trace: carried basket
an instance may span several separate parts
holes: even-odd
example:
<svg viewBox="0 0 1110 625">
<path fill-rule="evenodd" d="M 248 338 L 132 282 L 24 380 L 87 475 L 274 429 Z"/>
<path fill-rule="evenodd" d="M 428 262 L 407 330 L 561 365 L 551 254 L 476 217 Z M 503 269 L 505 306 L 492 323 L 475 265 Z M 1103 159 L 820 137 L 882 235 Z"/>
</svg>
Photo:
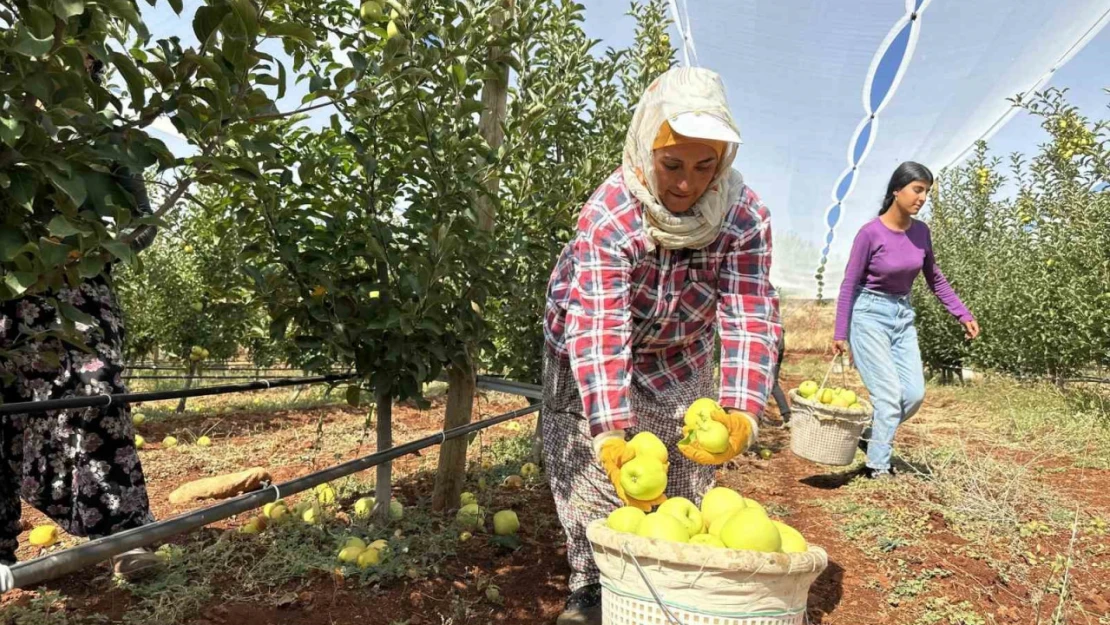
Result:
<svg viewBox="0 0 1110 625">
<path fill-rule="evenodd" d="M 857 400 L 862 408 L 852 409 L 823 404 L 816 400 L 803 398 L 795 388 L 790 391 L 791 407 L 791 450 L 794 454 L 817 463 L 835 466 L 846 466 L 853 462 L 862 433 L 871 422 L 873 414 L 873 406 L 861 398 Z M 832 370 L 831 366 L 814 397 L 820 397 Z M 838 361 L 834 358 L 833 365 Z"/>
<path fill-rule="evenodd" d="M 808 593 L 811 585 L 828 565 L 828 556 L 821 547 L 810 546 L 806 553 L 760 553 L 654 539 L 612 530 L 602 518 L 588 525 L 587 533 L 600 574 L 602 589 L 603 625 L 800 625 L 805 622 Z"/>
</svg>

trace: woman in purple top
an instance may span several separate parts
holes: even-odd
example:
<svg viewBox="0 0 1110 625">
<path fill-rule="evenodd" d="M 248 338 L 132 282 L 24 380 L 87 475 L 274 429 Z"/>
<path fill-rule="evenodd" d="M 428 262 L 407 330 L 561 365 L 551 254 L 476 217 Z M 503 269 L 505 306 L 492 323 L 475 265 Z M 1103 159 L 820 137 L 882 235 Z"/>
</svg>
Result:
<svg viewBox="0 0 1110 625">
<path fill-rule="evenodd" d="M 918 274 L 923 272 L 928 286 L 946 308 L 965 327 L 967 339 L 973 339 L 980 333 L 977 322 L 958 297 L 937 266 L 927 225 L 914 219 L 925 202 L 934 179 L 929 169 L 919 163 L 905 162 L 898 167 L 891 178 L 878 217 L 864 225 L 855 238 L 838 299 L 833 349 L 837 354 L 846 353 L 850 347 L 853 360 L 870 395 L 875 411 L 870 429 L 864 432 L 861 446 L 867 453 L 866 474 L 873 479 L 892 477 L 891 460 L 893 442 L 897 428 L 918 411 L 924 398 L 924 378 L 917 334 L 914 324 L 915 314 L 909 300 L 912 285 Z"/>
</svg>

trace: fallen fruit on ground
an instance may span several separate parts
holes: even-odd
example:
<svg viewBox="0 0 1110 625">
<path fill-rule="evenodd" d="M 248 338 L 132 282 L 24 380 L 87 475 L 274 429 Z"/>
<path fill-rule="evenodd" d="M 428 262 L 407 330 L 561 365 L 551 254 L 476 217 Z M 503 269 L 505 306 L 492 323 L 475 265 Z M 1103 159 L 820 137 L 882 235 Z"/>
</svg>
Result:
<svg viewBox="0 0 1110 625">
<path fill-rule="evenodd" d="M 773 453 L 770 449 L 766 448 L 761 448 L 759 452 L 760 457 L 765 460 L 772 459 Z"/>
<path fill-rule="evenodd" d="M 338 559 L 342 562 L 347 563 L 351 563 L 356 562 L 365 549 L 365 547 L 352 546 L 348 546 L 341 549 L 338 555 Z"/>
<path fill-rule="evenodd" d="M 37 526 L 30 532 L 29 541 L 31 545 L 39 547 L 48 547 L 56 543 L 58 539 L 58 527 L 51 525 Z"/>
<path fill-rule="evenodd" d="M 336 494 L 333 488 L 328 484 L 321 484 L 314 488 L 314 493 L 318 501 L 322 504 L 329 505 L 334 503 L 336 499 Z"/>
<path fill-rule="evenodd" d="M 459 542 L 466 542 L 472 538 L 472 534 L 468 531 L 465 531 L 460 534 L 458 538 Z"/>
<path fill-rule="evenodd" d="M 142 449 L 145 444 L 145 439 L 140 435 L 135 435 L 134 440 L 134 444 L 137 449 Z"/>
<path fill-rule="evenodd" d="M 404 507 L 398 500 L 391 500 L 389 506 L 389 518 L 394 521 L 397 521 L 402 519 L 404 515 Z"/>
<path fill-rule="evenodd" d="M 495 513 L 493 520 L 495 534 L 501 536 L 513 535 L 518 531 L 520 524 L 516 513 L 511 510 L 503 510 Z"/>
<path fill-rule="evenodd" d="M 511 475 L 506 478 L 504 482 L 505 487 L 511 490 L 518 490 L 522 488 L 524 484 L 523 479 L 518 475 Z"/>
<path fill-rule="evenodd" d="M 196 445 L 202 447 L 209 447 L 212 443 L 211 439 L 207 436 L 202 436 L 196 440 Z"/>
<path fill-rule="evenodd" d="M 539 472 L 538 466 L 530 462 L 523 465 L 520 470 L 520 475 L 525 478 L 535 477 Z"/>
<path fill-rule="evenodd" d="M 353 510 L 357 518 L 365 518 L 369 517 L 375 503 L 375 497 L 362 497 L 355 502 Z"/>
<path fill-rule="evenodd" d="M 166 436 L 162 441 L 162 446 L 165 448 L 171 448 L 175 447 L 178 443 L 177 437 L 172 436 Z"/>
<path fill-rule="evenodd" d="M 138 426 L 145 422 L 145 415 L 141 413 L 134 413 L 132 416 L 132 421 L 134 426 Z"/>
<path fill-rule="evenodd" d="M 463 492 L 460 496 L 460 506 L 463 506 L 477 503 L 477 499 L 476 495 L 470 492 Z"/>
<path fill-rule="evenodd" d="M 357 566 L 361 569 L 365 569 L 380 563 L 381 559 L 380 553 L 375 549 L 368 547 L 359 554 L 357 558 Z"/>
<path fill-rule="evenodd" d="M 456 515 L 457 522 L 463 527 L 470 530 L 476 529 L 484 524 L 484 511 L 476 504 L 469 504 L 462 507 Z"/>
</svg>

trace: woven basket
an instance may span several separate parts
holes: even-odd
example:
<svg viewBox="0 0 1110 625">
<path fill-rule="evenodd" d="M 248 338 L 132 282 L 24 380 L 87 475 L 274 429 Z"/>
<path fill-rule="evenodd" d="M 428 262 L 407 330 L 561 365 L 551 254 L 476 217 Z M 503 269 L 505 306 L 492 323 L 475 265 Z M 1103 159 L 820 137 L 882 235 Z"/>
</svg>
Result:
<svg viewBox="0 0 1110 625">
<path fill-rule="evenodd" d="M 866 400 L 859 399 L 862 409 L 851 409 L 832 406 L 801 397 L 796 388 L 790 391 L 791 409 L 791 450 L 796 455 L 821 464 L 837 466 L 844 466 L 852 463 L 863 431 L 871 421 L 874 409 Z"/>
<path fill-rule="evenodd" d="M 827 566 L 828 558 L 824 549 L 812 546 L 803 554 L 765 553 L 725 549 L 646 538 L 612 530 L 603 519 L 590 523 L 587 532 L 601 576 L 603 625 L 802 625 L 805 621 L 809 588 Z"/>
</svg>

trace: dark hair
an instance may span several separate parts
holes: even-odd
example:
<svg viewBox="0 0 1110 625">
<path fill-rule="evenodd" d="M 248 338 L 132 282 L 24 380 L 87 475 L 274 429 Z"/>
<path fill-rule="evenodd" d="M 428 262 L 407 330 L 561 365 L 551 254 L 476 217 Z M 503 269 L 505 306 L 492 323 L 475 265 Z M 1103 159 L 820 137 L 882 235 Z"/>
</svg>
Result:
<svg viewBox="0 0 1110 625">
<path fill-rule="evenodd" d="M 935 180 L 931 171 L 925 166 L 919 163 L 908 161 L 899 165 L 891 177 L 879 212 L 880 216 L 886 213 L 892 205 L 894 200 L 894 194 L 906 186 L 916 181 L 924 182 L 931 186 Z"/>
</svg>

